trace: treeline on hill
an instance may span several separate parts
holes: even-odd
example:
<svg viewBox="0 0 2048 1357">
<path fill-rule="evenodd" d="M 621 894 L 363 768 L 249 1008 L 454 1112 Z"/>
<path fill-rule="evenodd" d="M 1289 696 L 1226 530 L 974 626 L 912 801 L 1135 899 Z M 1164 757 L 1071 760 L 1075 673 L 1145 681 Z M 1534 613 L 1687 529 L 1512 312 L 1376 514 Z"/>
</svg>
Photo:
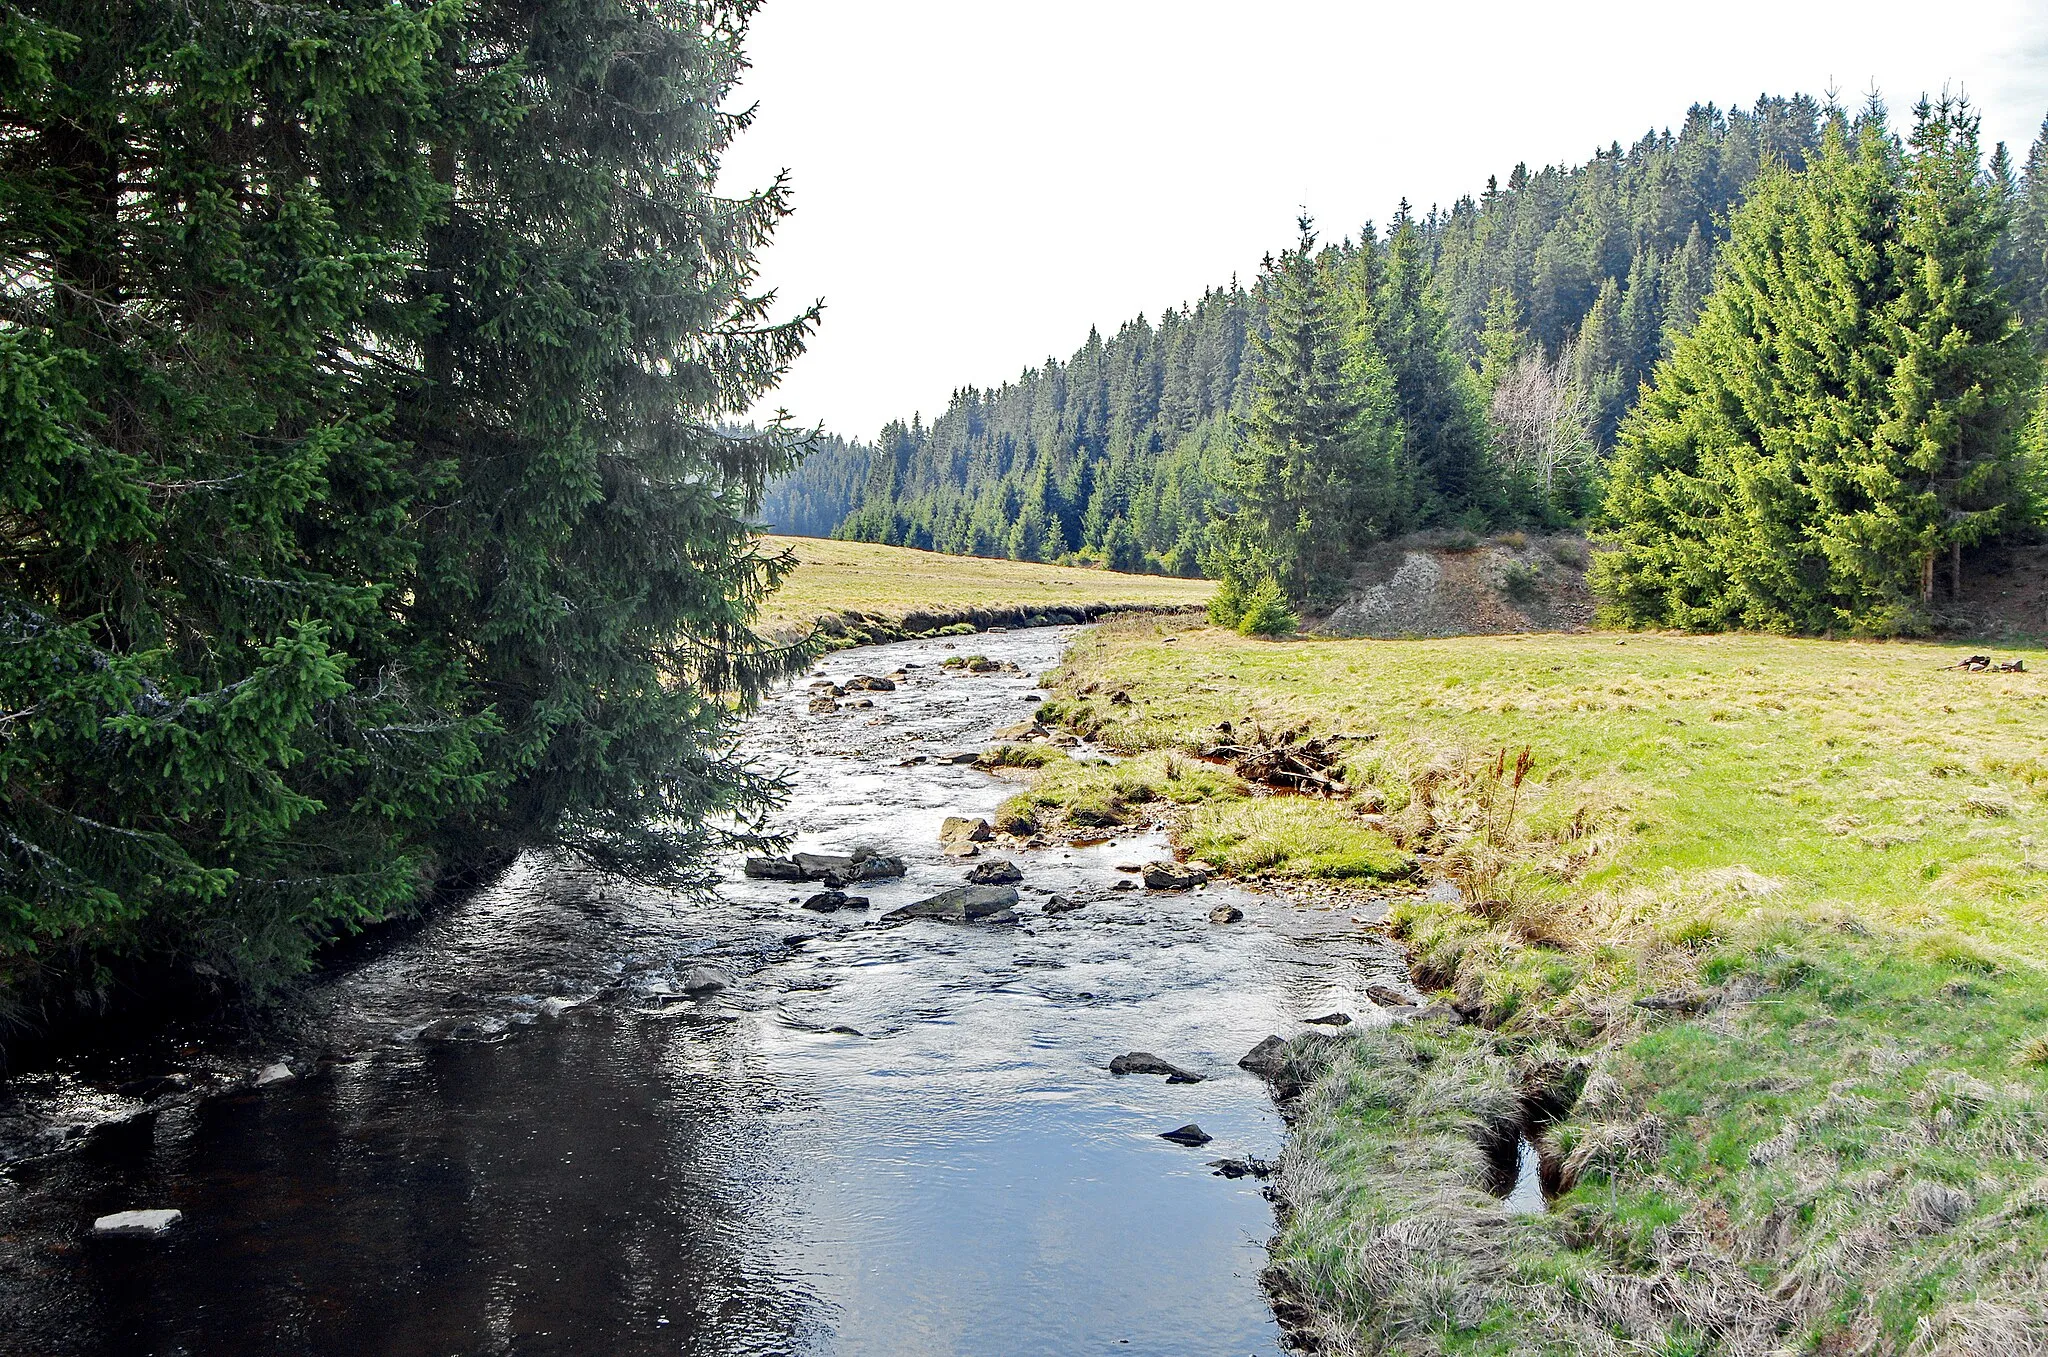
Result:
<svg viewBox="0 0 2048 1357">
<path fill-rule="evenodd" d="M 891 424 L 883 433 L 859 504 L 837 535 L 972 554 L 1105 562 L 1121 568 L 1200 574 L 1241 418 L 1255 394 L 1250 348 L 1265 327 L 1274 281 L 1265 273 L 1249 289 L 1234 282 L 1151 322 L 1140 316 L 1106 339 L 1096 333 L 1065 363 L 1053 358 L 995 389 L 962 388 L 937 418 Z M 1593 393 L 1586 416 L 1592 442 L 1609 433 L 1640 378 L 1699 311 L 1727 215 L 1767 158 L 1801 164 L 1819 140 L 1822 109 L 1812 98 L 1762 99 L 1749 111 L 1695 107 L 1680 130 L 1605 149 L 1583 165 L 1515 173 L 1442 212 L 1402 216 L 1388 229 L 1326 246 L 1323 265 L 1337 275 L 1372 268 L 1410 291 L 1407 316 L 1386 324 L 1405 333 L 1429 332 L 1473 368 L 1507 330 L 1526 364 L 1523 405 L 1540 404 L 1566 376 Z M 1396 374 L 1408 406 L 1484 402 L 1460 369 L 1431 357 Z M 1539 511 L 1507 476 L 1493 477 L 1467 502 L 1438 501 L 1423 516 L 1484 522 Z M 1563 461 L 1591 450 L 1516 446 L 1509 459 Z M 1433 377 L 1458 383 L 1450 392 L 1413 387 Z M 1516 434 L 1528 444 L 1527 427 L 1540 412 L 1524 409 Z"/>
<path fill-rule="evenodd" d="M 782 431 L 738 441 L 715 431 L 720 416 L 748 407 L 799 352 L 814 316 L 773 323 L 752 291 L 754 256 L 786 208 L 781 184 L 736 201 L 713 195 L 719 154 L 746 120 L 718 111 L 743 66 L 745 0 L 487 0 L 422 6 L 347 0 L 300 6 L 33 0 L 0 17 L 0 704 L 0 1016 L 33 1022 L 29 1001 L 161 967 L 259 985 L 301 965 L 323 940 L 409 908 L 431 884 L 534 846 L 565 847 L 645 878 L 686 879 L 714 834 L 706 817 L 761 809 L 767 789 L 727 752 L 732 710 L 798 662 L 751 632 L 753 606 L 787 566 L 759 554 L 747 525 L 764 483 L 795 460 Z"/>
<path fill-rule="evenodd" d="M 1646 465 L 1632 452 L 1614 460 L 1641 391 L 1681 354 L 1709 297 L 1738 267 L 1720 258 L 1741 204 L 1791 185 L 1829 183 L 1846 145 L 1888 148 L 1885 173 L 1929 187 L 1927 151 L 1898 144 L 1875 100 L 1854 119 L 1807 97 L 1761 100 L 1750 110 L 1693 109 L 1678 135 L 1656 134 L 1570 169 L 1524 170 L 1443 212 L 1400 213 L 1387 229 L 1320 246 L 1309 230 L 1246 289 L 1234 283 L 1150 324 L 1143 317 L 992 390 L 963 388 L 935 420 L 890 424 L 870 454 L 868 480 L 836 535 L 961 552 L 1225 577 L 1225 615 L 1268 574 L 1288 602 L 1318 604 L 1333 596 L 1359 546 L 1416 527 L 1634 523 L 1650 501 L 1609 472 Z M 1861 247 L 1889 259 L 1890 283 L 1870 278 L 1838 306 L 1878 306 L 1885 289 L 1906 288 L 1911 249 L 1923 266 L 1959 270 L 1978 295 L 1964 347 L 1983 341 L 2014 359 L 1988 387 L 1931 396 L 1930 440 L 1948 400 L 1985 402 L 1997 467 L 1968 473 L 1969 492 L 1935 493 L 1955 525 L 1936 532 L 1923 512 L 1910 607 L 1701 605 L 1720 585 L 1688 581 L 1707 558 L 1694 550 L 1651 569 L 1643 542 L 1684 535 L 1689 511 L 1671 505 L 1634 539 L 1626 575 L 1604 572 L 1616 621 L 1882 630 L 1922 626 L 1933 597 L 1928 550 L 1958 551 L 2032 519 L 2029 463 L 2011 434 L 2034 398 L 2033 349 L 2048 330 L 2048 126 L 2018 171 L 2002 146 L 1982 165 L 1968 106 L 1943 100 L 1918 115 L 1947 138 L 1948 198 L 1927 210 L 1971 219 L 1933 245 L 1891 243 L 1877 224 Z M 1801 572 L 1877 569 L 1874 546 L 1801 547 Z M 1851 475 L 1774 531 L 1826 534 L 1812 515 L 1862 511 L 1843 497 Z M 1854 361 L 1897 374 L 1902 353 L 1864 349 Z M 1794 294 L 1849 262 L 1803 259 L 1815 278 L 1784 282 Z M 1816 344 L 1870 340 L 1903 315 Z M 2016 313 L 2034 338 L 1993 334 Z M 1866 373 L 1857 400 L 1877 398 Z M 851 458 L 830 470 L 843 487 Z"/>
</svg>

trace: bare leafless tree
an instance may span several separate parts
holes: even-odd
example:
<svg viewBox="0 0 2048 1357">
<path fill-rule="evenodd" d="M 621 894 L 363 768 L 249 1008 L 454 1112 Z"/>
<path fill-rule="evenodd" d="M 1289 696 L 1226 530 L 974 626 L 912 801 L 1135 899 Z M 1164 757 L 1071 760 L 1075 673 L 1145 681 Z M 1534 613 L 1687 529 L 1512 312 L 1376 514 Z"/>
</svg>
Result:
<svg viewBox="0 0 2048 1357">
<path fill-rule="evenodd" d="M 1558 471 L 1590 462 L 1595 447 L 1592 433 L 1595 410 L 1592 393 L 1574 376 L 1573 345 L 1565 345 L 1554 359 L 1545 359 L 1540 350 L 1523 356 L 1500 376 L 1493 390 L 1489 412 L 1498 456 L 1505 465 L 1527 473 L 1540 482 L 1545 495 L 1552 493 Z"/>
</svg>

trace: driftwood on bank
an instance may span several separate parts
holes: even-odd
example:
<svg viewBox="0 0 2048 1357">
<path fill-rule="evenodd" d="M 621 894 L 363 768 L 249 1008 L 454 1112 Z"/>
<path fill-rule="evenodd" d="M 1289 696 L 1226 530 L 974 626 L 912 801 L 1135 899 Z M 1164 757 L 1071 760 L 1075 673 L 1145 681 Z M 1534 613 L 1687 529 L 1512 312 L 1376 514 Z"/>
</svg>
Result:
<svg viewBox="0 0 2048 1357">
<path fill-rule="evenodd" d="M 1988 655 L 1973 655 L 1953 665 L 1941 667 L 1943 671 L 1956 670 L 1978 673 L 1989 672 L 2012 673 L 2027 673 L 2023 660 L 2017 659 L 1995 663 Z"/>
<path fill-rule="evenodd" d="M 1217 740 L 1195 751 L 1200 757 L 1227 763 L 1240 778 L 1279 790 L 1324 797 L 1350 796 L 1351 789 L 1344 783 L 1341 745 L 1374 737 L 1341 734 L 1307 739 L 1305 726 L 1270 734 L 1255 722 L 1243 730 L 1226 721 L 1216 727 Z"/>
</svg>

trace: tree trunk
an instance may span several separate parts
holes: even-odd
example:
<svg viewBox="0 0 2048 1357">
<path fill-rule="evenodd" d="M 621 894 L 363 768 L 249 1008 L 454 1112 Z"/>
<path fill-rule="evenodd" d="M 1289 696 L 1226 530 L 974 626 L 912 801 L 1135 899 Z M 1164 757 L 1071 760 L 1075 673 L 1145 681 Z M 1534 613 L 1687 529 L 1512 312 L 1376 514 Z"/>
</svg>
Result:
<svg viewBox="0 0 2048 1357">
<path fill-rule="evenodd" d="M 1935 555 L 1930 553 L 1923 558 L 1920 575 L 1920 601 L 1924 603 L 1932 603 L 1935 578 Z"/>
<path fill-rule="evenodd" d="M 1962 597 L 1962 568 L 1961 545 L 1959 541 L 1951 544 L 1950 569 L 1950 577 L 1951 599 L 1959 602 Z"/>
</svg>

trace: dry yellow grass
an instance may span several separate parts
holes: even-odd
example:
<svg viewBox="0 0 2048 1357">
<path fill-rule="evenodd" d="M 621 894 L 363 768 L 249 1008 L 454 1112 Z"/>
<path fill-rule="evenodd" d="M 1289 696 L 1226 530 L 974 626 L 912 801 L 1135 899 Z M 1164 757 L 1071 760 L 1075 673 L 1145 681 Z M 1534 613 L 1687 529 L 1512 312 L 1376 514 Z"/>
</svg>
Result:
<svg viewBox="0 0 2048 1357">
<path fill-rule="evenodd" d="M 801 563 L 763 610 L 768 625 L 800 626 L 826 614 L 852 609 L 872 616 L 895 619 L 913 611 L 941 612 L 980 607 L 1056 608 L 1061 606 L 1115 604 L 1172 607 L 1205 605 L 1214 582 L 951 555 L 859 542 L 771 536 L 765 539 L 766 548 L 792 550 Z"/>
</svg>

